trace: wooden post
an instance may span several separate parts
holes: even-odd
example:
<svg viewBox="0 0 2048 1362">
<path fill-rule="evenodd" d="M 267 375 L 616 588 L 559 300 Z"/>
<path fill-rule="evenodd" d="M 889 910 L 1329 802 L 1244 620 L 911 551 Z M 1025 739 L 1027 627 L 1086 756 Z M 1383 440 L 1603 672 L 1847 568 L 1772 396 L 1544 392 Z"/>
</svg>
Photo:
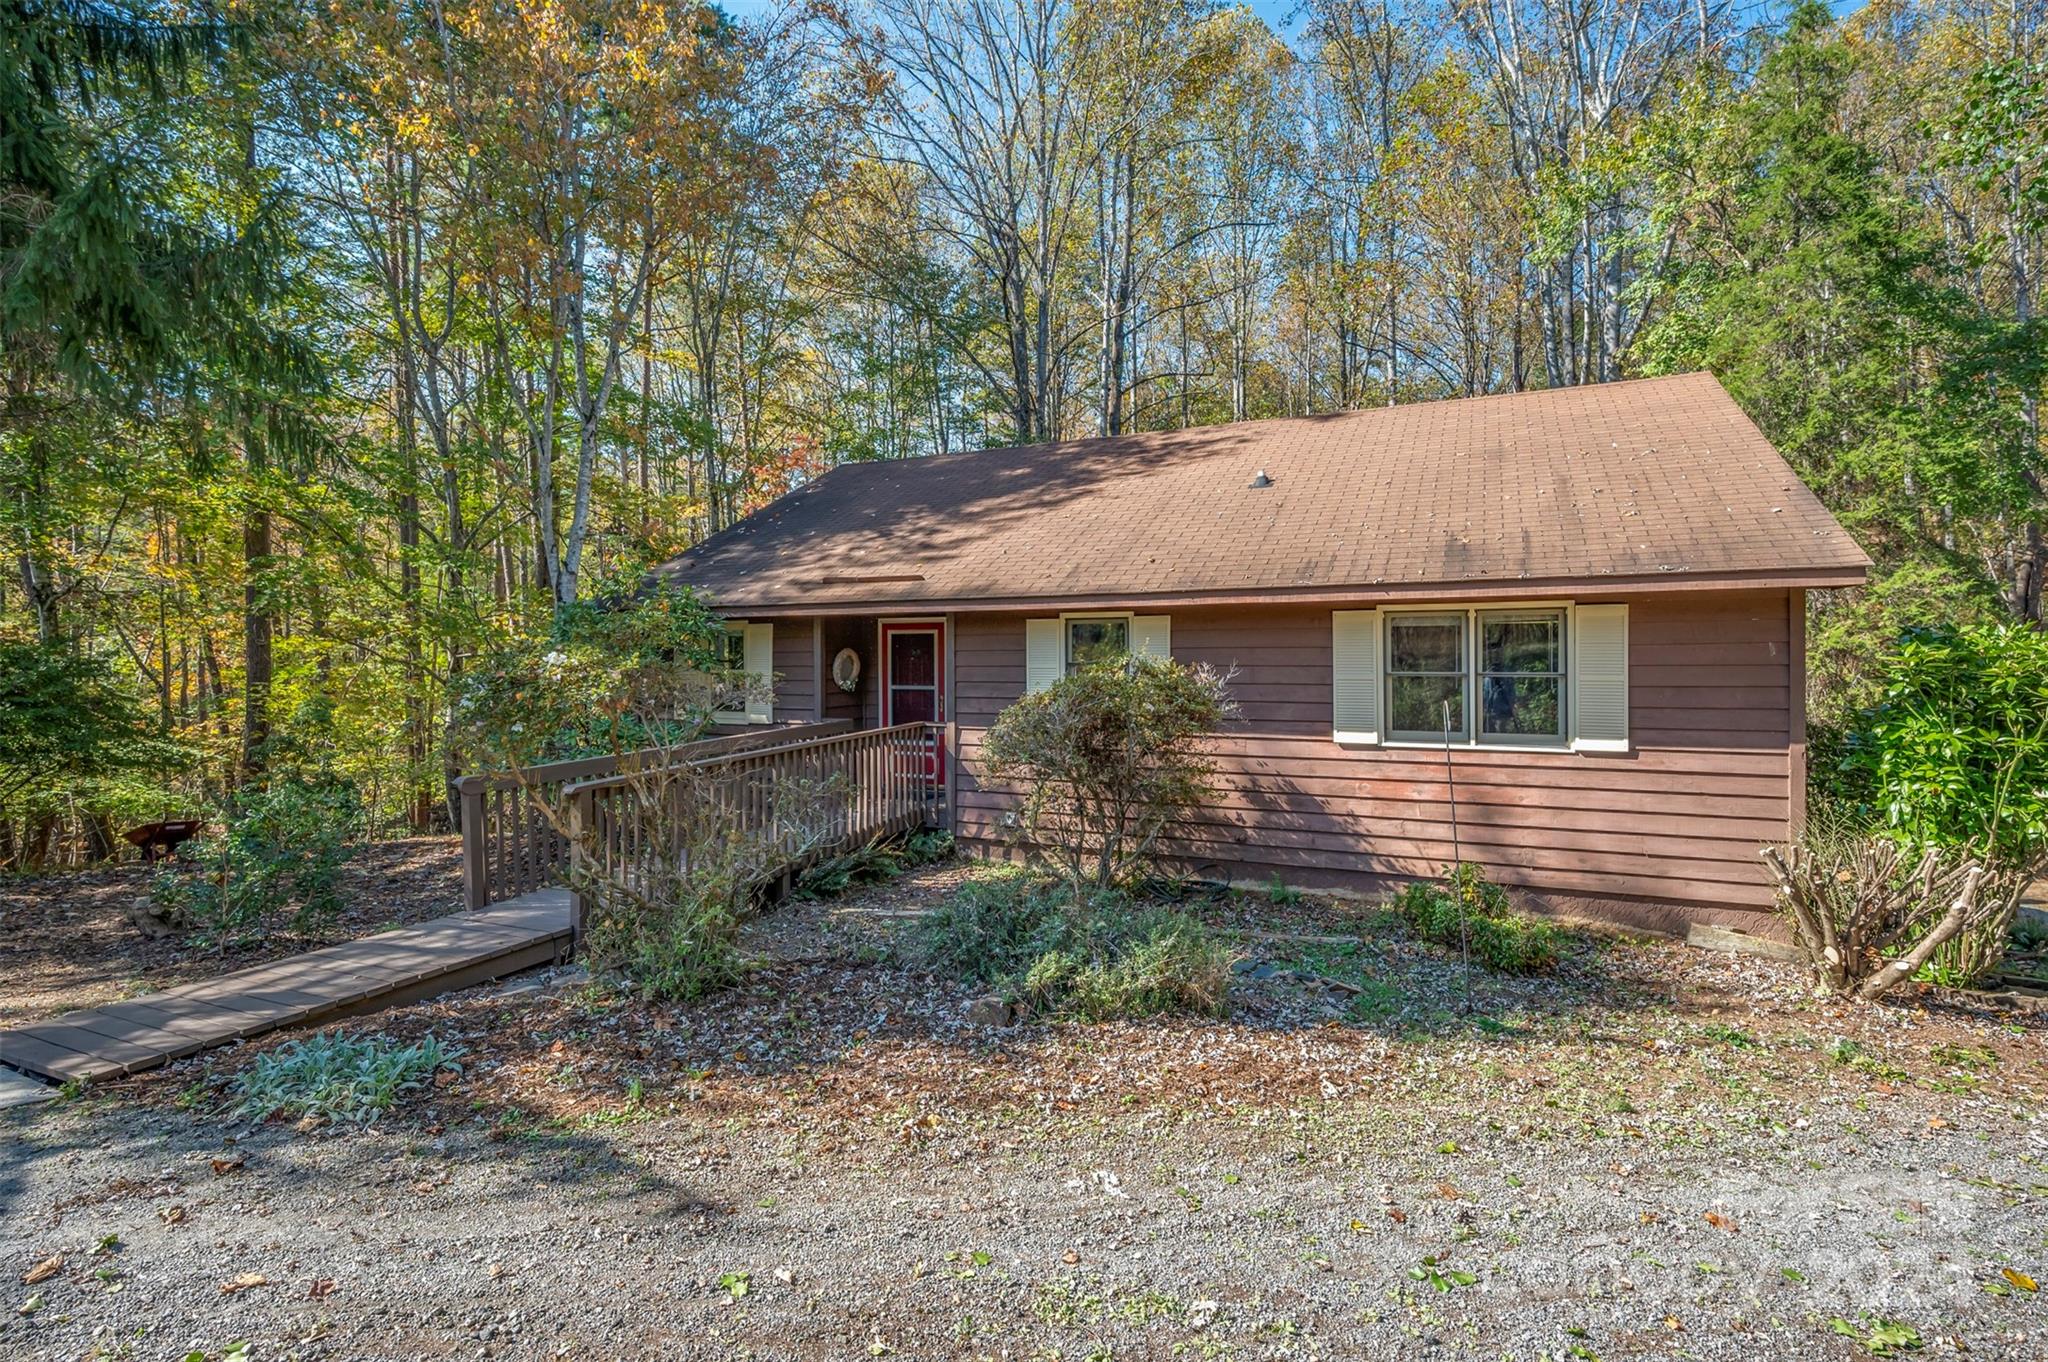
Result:
<svg viewBox="0 0 2048 1362">
<path fill-rule="evenodd" d="M 592 790 L 585 788 L 574 791 L 568 810 L 572 939 L 571 944 L 572 955 L 580 952 L 586 926 L 588 903 L 579 883 L 593 871 L 589 865 L 588 831 L 593 828 L 594 797 Z"/>
<path fill-rule="evenodd" d="M 485 850 L 486 821 L 483 782 L 474 777 L 462 780 L 459 785 L 464 893 L 466 909 L 477 910 L 486 907 L 490 901 Z"/>
</svg>

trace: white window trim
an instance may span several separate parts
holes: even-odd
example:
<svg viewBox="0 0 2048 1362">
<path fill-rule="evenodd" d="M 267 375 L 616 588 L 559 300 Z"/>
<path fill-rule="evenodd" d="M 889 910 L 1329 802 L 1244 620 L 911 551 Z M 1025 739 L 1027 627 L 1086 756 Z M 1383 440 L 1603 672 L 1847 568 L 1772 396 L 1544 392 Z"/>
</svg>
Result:
<svg viewBox="0 0 2048 1362">
<path fill-rule="evenodd" d="M 773 723 L 774 701 L 772 691 L 766 704 L 759 709 L 723 710 L 713 711 L 712 722 L 714 726 L 759 726 Z M 724 631 L 727 637 L 737 636 L 741 639 L 742 669 L 744 673 L 747 632 L 750 627 L 766 627 L 771 630 L 768 647 L 769 666 L 760 673 L 762 681 L 772 687 L 775 679 L 773 671 L 773 624 L 769 621 L 726 620 L 724 624 Z"/>
<path fill-rule="evenodd" d="M 1465 613 L 1465 691 L 1469 731 L 1465 738 L 1452 738 L 1447 745 L 1453 750 L 1568 753 L 1574 750 L 1576 718 L 1570 696 L 1574 660 L 1572 648 L 1576 632 L 1573 601 L 1565 600 L 1535 601 L 1481 601 L 1421 603 L 1379 606 L 1376 683 L 1380 709 L 1380 748 L 1442 750 L 1446 744 L 1442 738 L 1423 740 L 1392 737 L 1391 698 L 1388 684 L 1392 618 L 1400 615 Z M 1481 612 L 1562 611 L 1564 634 L 1561 644 L 1560 707 L 1564 711 L 1561 737 L 1519 741 L 1498 737 L 1481 740 L 1477 712 L 1478 660 L 1477 617 Z"/>
</svg>

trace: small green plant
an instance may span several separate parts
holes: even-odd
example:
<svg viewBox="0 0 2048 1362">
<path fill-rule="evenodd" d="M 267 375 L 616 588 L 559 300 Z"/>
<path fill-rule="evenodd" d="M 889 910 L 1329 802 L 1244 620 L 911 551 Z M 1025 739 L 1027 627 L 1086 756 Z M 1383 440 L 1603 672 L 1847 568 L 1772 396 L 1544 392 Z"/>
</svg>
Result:
<svg viewBox="0 0 2048 1362">
<path fill-rule="evenodd" d="M 1218 1016 L 1224 1007 L 1232 957 L 1229 946 L 1194 919 L 1168 908 L 1144 905 L 1118 890 L 1096 891 L 1075 902 L 1067 886 L 1019 867 L 1000 867 L 967 880 L 949 900 L 923 919 L 902 951 L 908 961 L 1024 999 L 1041 1012 L 1094 1020 L 1181 1011 Z"/>
<path fill-rule="evenodd" d="M 1513 974 L 1538 973 L 1555 965 L 1564 935 L 1554 923 L 1516 913 L 1505 890 L 1487 880 L 1479 867 L 1464 862 L 1447 870 L 1444 881 L 1419 881 L 1402 888 L 1393 904 L 1422 939 L 1457 950 L 1468 940 L 1473 956 L 1495 971 Z"/>
<path fill-rule="evenodd" d="M 463 1049 L 444 1045 L 431 1035 L 412 1045 L 401 1048 L 380 1037 L 353 1038 L 323 1031 L 265 1054 L 234 1079 L 233 1090 L 240 1099 L 236 1114 L 262 1119 L 274 1116 L 314 1116 L 366 1125 L 388 1109 L 399 1093 L 419 1088 L 441 1069 L 456 1069 Z"/>
<path fill-rule="evenodd" d="M 1916 1328 L 1906 1323 L 1866 1314 L 1856 1324 L 1838 1316 L 1830 1322 L 1834 1332 L 1857 1342 L 1872 1356 L 1886 1356 L 1897 1352 L 1916 1351 L 1924 1347 L 1924 1340 Z"/>
<path fill-rule="evenodd" d="M 1703 1026 L 1700 1033 L 1703 1039 L 1738 1050 L 1756 1050 L 1762 1048 L 1760 1043 L 1753 1035 L 1742 1029 L 1726 1023 L 1716 1022 Z"/>
<path fill-rule="evenodd" d="M 1421 1264 L 1408 1270 L 1409 1277 L 1416 1281 L 1425 1283 L 1441 1293 L 1461 1287 L 1474 1285 L 1478 1278 L 1468 1271 L 1444 1267 L 1434 1255 L 1423 1259 Z"/>
<path fill-rule="evenodd" d="M 1289 907 L 1299 905 L 1303 900 L 1303 895 L 1300 890 L 1284 883 L 1276 872 L 1271 879 L 1268 890 L 1268 896 L 1272 904 L 1277 907 Z"/>
</svg>

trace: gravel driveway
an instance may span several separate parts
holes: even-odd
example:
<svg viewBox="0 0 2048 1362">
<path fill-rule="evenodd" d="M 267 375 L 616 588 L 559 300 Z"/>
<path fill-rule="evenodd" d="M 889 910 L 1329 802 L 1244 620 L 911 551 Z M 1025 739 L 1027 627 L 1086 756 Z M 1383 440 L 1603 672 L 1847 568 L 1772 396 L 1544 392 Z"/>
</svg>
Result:
<svg viewBox="0 0 2048 1362">
<path fill-rule="evenodd" d="M 1590 946 L 1550 980 L 1481 980 L 1471 1014 L 1442 1006 L 1457 972 L 1430 949 L 1389 935 L 1345 956 L 1253 942 L 1282 967 L 1240 980 L 1232 1020 L 967 1028 L 962 989 L 874 962 L 889 908 L 935 890 L 929 883 L 847 911 L 784 909 L 752 984 L 690 1008 L 653 1009 L 596 994 L 568 970 L 352 1023 L 402 1039 L 431 1031 L 469 1050 L 460 1079 L 414 1095 L 368 1130 L 238 1120 L 222 1086 L 272 1039 L 65 1102 L 0 1114 L 0 1357 L 248 1358 L 1842 1358 L 1897 1352 L 2016 1359 L 2048 1358 L 2048 1183 L 2041 1023 L 1936 995 L 1882 1009 L 1815 1004 L 1785 967 L 1648 945 Z M 1366 1020 L 1318 981 L 1349 969 L 1393 1000 Z"/>
</svg>

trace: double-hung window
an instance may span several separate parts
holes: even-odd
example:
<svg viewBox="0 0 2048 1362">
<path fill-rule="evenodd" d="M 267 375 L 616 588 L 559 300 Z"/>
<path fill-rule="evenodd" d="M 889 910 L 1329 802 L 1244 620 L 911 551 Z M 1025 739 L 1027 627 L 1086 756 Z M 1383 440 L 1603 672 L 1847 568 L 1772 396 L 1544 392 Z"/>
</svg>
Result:
<svg viewBox="0 0 2048 1362">
<path fill-rule="evenodd" d="M 1565 611 L 1554 609 L 1386 611 L 1385 698 L 1389 738 L 1403 742 L 1450 742 L 1555 747 L 1565 742 Z"/>
<path fill-rule="evenodd" d="M 1428 741 L 1445 737 L 1461 742 L 1469 739 L 1468 612 L 1390 613 L 1387 618 L 1387 708 L 1390 736 L 1397 741 Z"/>
<path fill-rule="evenodd" d="M 1478 652 L 1476 668 L 1480 740 L 1515 745 L 1559 745 L 1566 735 L 1564 707 L 1564 613 L 1560 610 L 1478 611 Z"/>
</svg>

